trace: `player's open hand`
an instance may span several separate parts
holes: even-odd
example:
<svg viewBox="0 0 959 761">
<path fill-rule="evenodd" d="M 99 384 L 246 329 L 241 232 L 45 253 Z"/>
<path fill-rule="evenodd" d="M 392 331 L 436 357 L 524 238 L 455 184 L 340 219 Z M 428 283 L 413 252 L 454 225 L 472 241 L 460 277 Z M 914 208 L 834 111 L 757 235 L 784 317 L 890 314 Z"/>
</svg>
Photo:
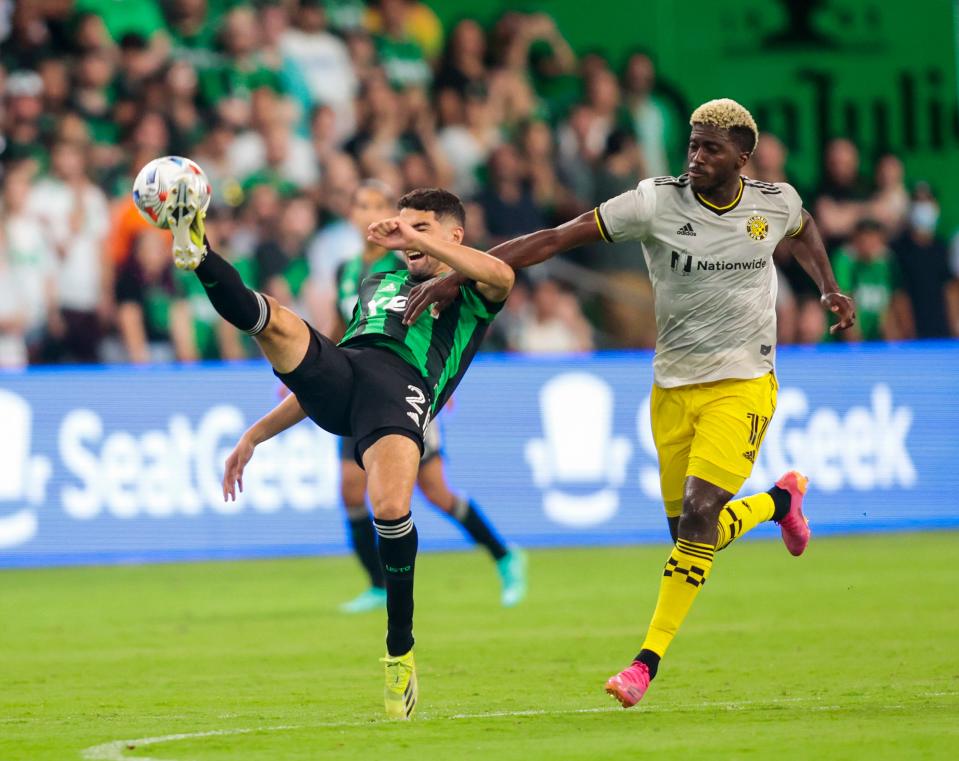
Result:
<svg viewBox="0 0 959 761">
<path fill-rule="evenodd" d="M 852 327 L 855 323 L 855 305 L 852 298 L 837 292 L 825 294 L 821 297 L 821 302 L 824 307 L 837 316 L 838 322 L 834 325 L 830 327 L 830 334 L 834 334 Z"/>
<path fill-rule="evenodd" d="M 243 489 L 243 474 L 245 467 L 252 457 L 254 450 L 254 444 L 244 435 L 226 460 L 225 471 L 222 484 L 224 501 L 236 501 L 236 488 L 242 493 Z"/>
<path fill-rule="evenodd" d="M 412 289 L 409 295 L 403 321 L 407 325 L 413 324 L 426 309 L 432 306 L 432 311 L 435 316 L 450 305 L 457 296 L 464 280 L 461 276 L 454 273 L 446 273 L 419 284 Z"/>
<path fill-rule="evenodd" d="M 419 233 L 406 222 L 398 217 L 392 217 L 375 223 L 369 226 L 367 237 L 369 241 L 387 249 L 404 250 L 416 248 Z"/>
</svg>

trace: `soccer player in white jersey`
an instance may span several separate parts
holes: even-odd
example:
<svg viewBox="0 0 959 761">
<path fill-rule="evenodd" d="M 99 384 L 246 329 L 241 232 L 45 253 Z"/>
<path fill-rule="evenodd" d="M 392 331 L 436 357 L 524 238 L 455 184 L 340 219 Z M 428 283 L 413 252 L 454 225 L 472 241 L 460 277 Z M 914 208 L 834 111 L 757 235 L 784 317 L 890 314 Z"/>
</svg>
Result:
<svg viewBox="0 0 959 761">
<path fill-rule="evenodd" d="M 757 182 L 740 174 L 756 145 L 758 130 L 750 113 L 734 100 L 720 99 L 704 103 L 691 115 L 687 173 L 680 176 L 651 178 L 568 223 L 511 240 L 489 251 L 516 269 L 539 263 L 565 250 L 593 242 L 641 240 L 654 290 L 657 333 L 651 412 L 653 435 L 659 458 L 662 494 L 674 545 L 664 568 L 657 604 L 641 650 L 629 667 L 607 680 L 606 690 L 626 707 L 635 705 L 644 695 L 681 623 L 710 573 L 715 553 L 765 520 L 777 521 L 789 553 L 799 556 L 811 536 L 801 507 L 808 480 L 794 470 L 784 474 L 768 492 L 733 500 L 750 474 L 776 404 L 777 383 L 774 371 L 776 331 L 774 250 L 793 254 L 820 289 L 822 305 L 839 318 L 832 331 L 850 328 L 855 318 L 853 301 L 839 291 L 816 225 L 790 184 Z M 422 284 L 411 296 L 405 319 L 412 320 L 431 303 L 441 308 L 456 294 L 457 276 Z"/>
</svg>

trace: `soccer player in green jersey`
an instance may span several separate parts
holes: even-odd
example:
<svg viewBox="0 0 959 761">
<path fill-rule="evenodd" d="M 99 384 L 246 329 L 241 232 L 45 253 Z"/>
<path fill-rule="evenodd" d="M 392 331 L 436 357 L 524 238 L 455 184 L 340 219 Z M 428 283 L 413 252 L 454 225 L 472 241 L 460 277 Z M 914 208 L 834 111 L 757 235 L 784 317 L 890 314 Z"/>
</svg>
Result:
<svg viewBox="0 0 959 761">
<path fill-rule="evenodd" d="M 356 437 L 354 456 L 366 472 L 386 584 L 387 606 L 385 710 L 390 718 L 409 719 L 416 707 L 417 683 L 413 651 L 413 584 L 418 535 L 409 508 L 423 450 L 423 433 L 467 370 L 486 329 L 506 300 L 515 279 L 511 266 L 483 252 L 462 245 L 465 213 L 459 198 L 441 189 L 417 189 L 400 198 L 398 215 L 375 225 L 369 233 L 382 248 L 403 250 L 408 269 L 371 275 L 361 283 L 356 311 L 340 344 L 333 343 L 275 300 L 247 288 L 232 265 L 210 249 L 193 185 L 186 179 L 170 188 L 174 262 L 182 269 L 194 270 L 216 311 L 232 325 L 253 336 L 280 379 L 293 393 L 249 429 L 227 461 L 223 485 L 224 498 L 236 499 L 236 486 L 242 490 L 242 474 L 257 445 L 307 417 L 331 434 Z M 453 269 L 469 280 L 443 314 L 426 313 L 408 325 L 402 320 L 409 293 L 416 283 Z"/>
<path fill-rule="evenodd" d="M 424 433 L 424 450 L 420 463 L 417 483 L 426 499 L 459 525 L 472 541 L 487 550 L 494 561 L 501 583 L 501 603 L 507 607 L 518 605 L 526 595 L 526 559 L 522 552 L 506 545 L 475 503 L 455 493 L 446 481 L 440 422 L 434 419 Z M 357 443 L 355 437 L 340 438 L 341 494 L 347 517 L 351 546 L 369 579 L 369 588 L 340 607 L 344 613 L 357 613 L 383 608 L 386 603 L 385 579 L 377 550 L 375 529 L 366 502 L 367 474 L 357 465 L 354 454 Z M 384 248 L 374 241 L 366 240 L 362 253 L 340 264 L 337 273 L 337 312 L 342 325 L 337 335 L 349 324 L 356 308 L 362 281 L 370 275 L 406 269 L 401 253 Z M 350 213 L 351 223 L 365 235 L 370 225 L 396 214 L 396 199 L 390 187 L 379 180 L 372 179 L 362 182 L 353 195 Z"/>
</svg>

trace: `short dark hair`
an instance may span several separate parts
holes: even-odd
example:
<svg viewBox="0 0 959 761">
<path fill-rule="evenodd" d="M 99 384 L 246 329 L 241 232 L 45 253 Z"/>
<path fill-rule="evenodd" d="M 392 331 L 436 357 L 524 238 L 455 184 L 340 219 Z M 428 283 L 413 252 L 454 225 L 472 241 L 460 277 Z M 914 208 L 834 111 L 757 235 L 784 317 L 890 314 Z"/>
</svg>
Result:
<svg viewBox="0 0 959 761">
<path fill-rule="evenodd" d="M 758 142 L 757 137 L 753 131 L 746 127 L 740 126 L 733 126 L 727 129 L 731 140 L 741 152 L 752 154 Z"/>
<path fill-rule="evenodd" d="M 418 188 L 407 193 L 400 198 L 397 204 L 398 209 L 408 208 L 421 211 L 433 211 L 437 218 L 448 217 L 454 218 L 460 226 L 465 226 L 465 209 L 459 197 L 449 191 L 439 188 Z"/>
</svg>

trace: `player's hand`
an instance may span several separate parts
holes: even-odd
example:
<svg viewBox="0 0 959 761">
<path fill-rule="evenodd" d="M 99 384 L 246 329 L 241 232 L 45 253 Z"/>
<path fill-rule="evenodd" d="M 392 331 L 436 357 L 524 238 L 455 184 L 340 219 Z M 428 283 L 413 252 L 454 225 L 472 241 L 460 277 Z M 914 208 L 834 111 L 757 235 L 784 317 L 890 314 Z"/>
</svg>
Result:
<svg viewBox="0 0 959 761">
<path fill-rule="evenodd" d="M 244 435 L 226 460 L 225 471 L 222 484 L 224 501 L 236 501 L 236 489 L 239 488 L 239 492 L 243 492 L 243 474 L 245 467 L 252 457 L 254 450 L 254 444 Z"/>
<path fill-rule="evenodd" d="M 830 334 L 834 334 L 852 327 L 855 323 L 855 305 L 852 298 L 837 292 L 825 294 L 821 297 L 821 305 L 837 316 L 838 323 L 830 327 Z"/>
<path fill-rule="evenodd" d="M 387 249 L 401 250 L 414 249 L 418 246 L 419 233 L 406 222 L 398 217 L 393 217 L 375 223 L 369 226 L 367 236 L 369 241 Z"/>
<path fill-rule="evenodd" d="M 424 282 L 414 287 L 409 295 L 403 321 L 407 325 L 413 324 L 428 307 L 432 307 L 431 312 L 435 315 L 449 306 L 458 295 L 460 286 L 466 281 L 460 275 L 453 273 L 447 273 Z"/>
</svg>

